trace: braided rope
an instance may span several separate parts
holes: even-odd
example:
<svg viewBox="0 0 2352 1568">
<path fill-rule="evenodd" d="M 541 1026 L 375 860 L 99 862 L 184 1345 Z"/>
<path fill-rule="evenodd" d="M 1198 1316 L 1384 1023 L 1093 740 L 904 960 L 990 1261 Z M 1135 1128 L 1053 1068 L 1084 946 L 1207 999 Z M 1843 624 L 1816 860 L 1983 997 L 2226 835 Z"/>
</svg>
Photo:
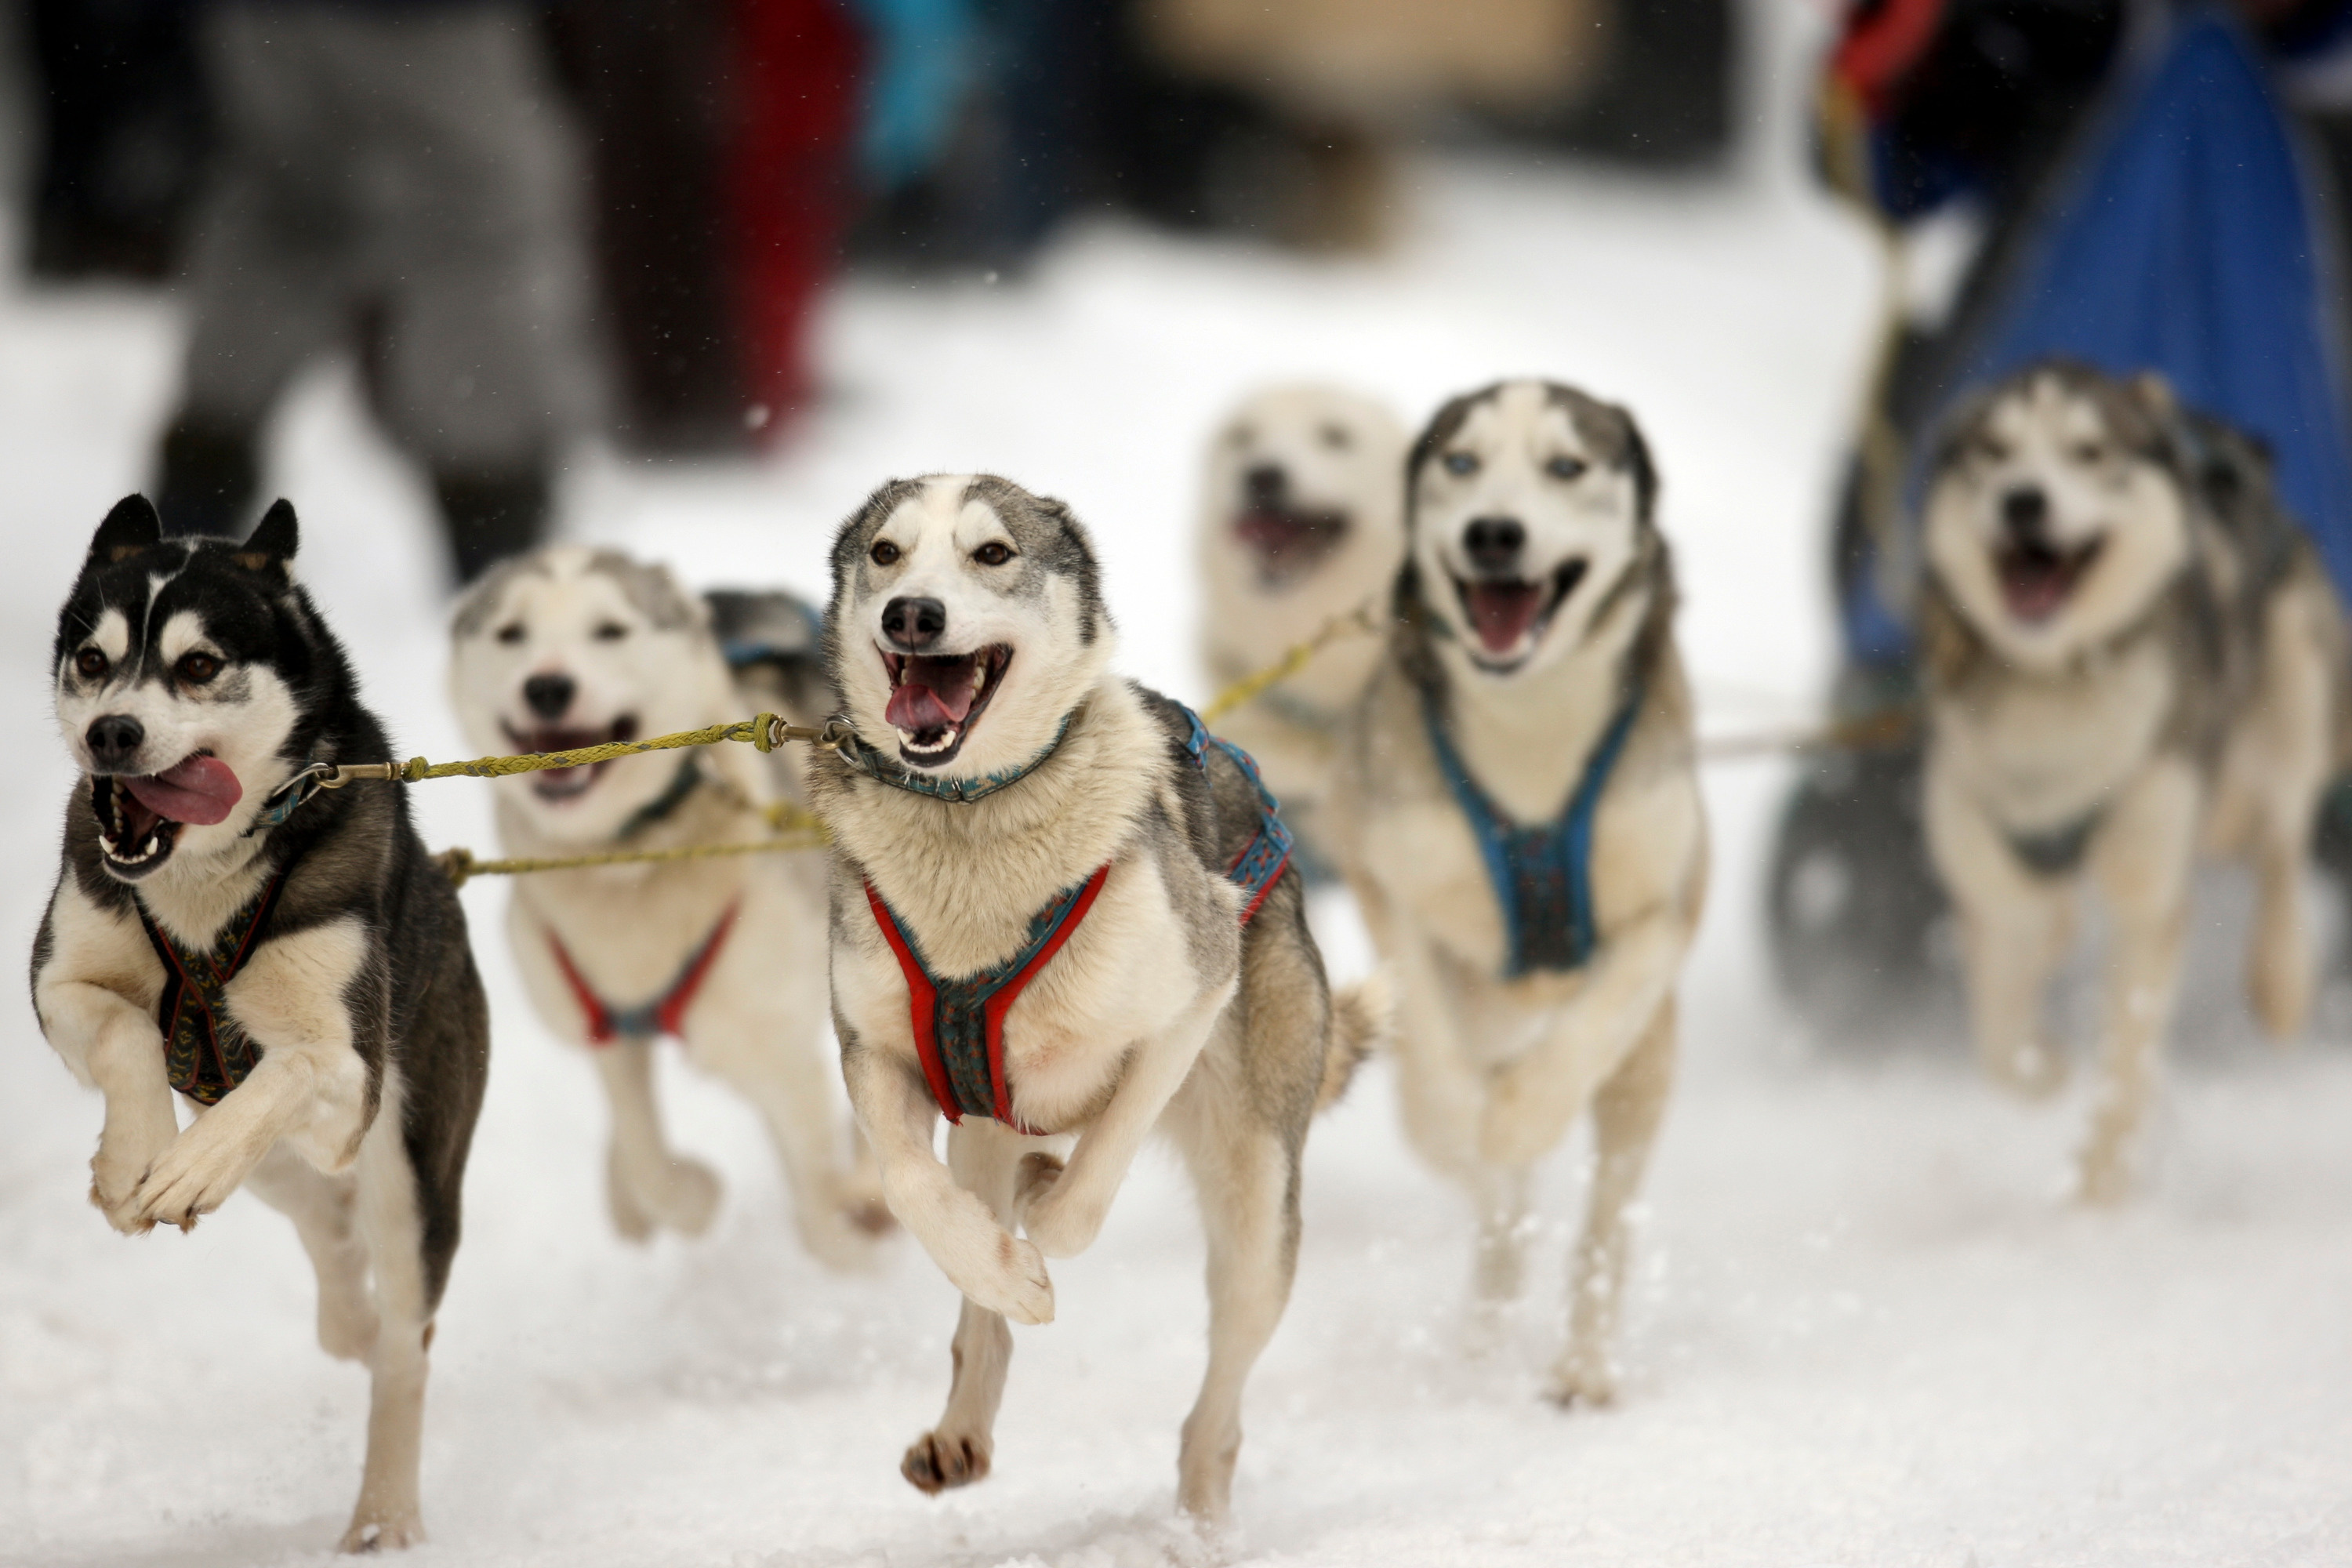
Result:
<svg viewBox="0 0 2352 1568">
<path fill-rule="evenodd" d="M 764 841 L 683 847 L 667 849 L 606 852 L 562 857 L 477 859 L 469 849 L 455 847 L 434 857 L 435 864 L 459 888 L 474 876 L 513 875 L 627 864 L 686 861 L 760 853 L 821 847 L 829 843 L 831 837 L 821 830 L 796 830 L 792 835 Z"/>
</svg>

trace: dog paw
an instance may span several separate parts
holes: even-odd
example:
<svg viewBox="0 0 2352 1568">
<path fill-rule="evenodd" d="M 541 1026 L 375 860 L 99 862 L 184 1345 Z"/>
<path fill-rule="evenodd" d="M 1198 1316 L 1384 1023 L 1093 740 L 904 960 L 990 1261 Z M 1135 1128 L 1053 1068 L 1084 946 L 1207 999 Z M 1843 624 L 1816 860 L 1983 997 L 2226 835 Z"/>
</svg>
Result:
<svg viewBox="0 0 2352 1568">
<path fill-rule="evenodd" d="M 1039 1152 L 1024 1156 L 1017 1179 L 1016 1205 L 1027 1237 L 1045 1258 L 1076 1257 L 1093 1244 L 1107 1216 L 1106 1205 L 1062 1181 L 1064 1167 L 1061 1162 Z"/>
<path fill-rule="evenodd" d="M 1988 1047 L 1980 1054 L 1990 1074 L 2003 1087 L 2029 1100 L 2048 1099 L 2063 1088 L 2068 1075 L 2065 1057 L 2040 1041 L 2029 1040 L 2011 1047 Z"/>
<path fill-rule="evenodd" d="M 338 1548 L 341 1552 L 356 1554 L 405 1549 L 424 1543 L 425 1538 L 419 1510 L 413 1507 L 397 1510 L 363 1510 L 353 1518 Z"/>
<path fill-rule="evenodd" d="M 691 1237 L 704 1234 L 714 1221 L 724 1188 L 716 1173 L 699 1162 L 675 1156 L 668 1163 L 658 1194 L 646 1205 L 660 1225 Z"/>
<path fill-rule="evenodd" d="M 901 1474 L 908 1483 L 928 1495 L 985 1479 L 991 1469 L 991 1450 L 986 1439 L 968 1436 L 954 1436 L 937 1431 L 926 1434 L 908 1448 L 902 1460 Z"/>
<path fill-rule="evenodd" d="M 142 1211 L 136 1200 L 141 1183 L 178 1136 L 178 1127 L 167 1111 L 158 1125 L 143 1125 L 142 1119 L 110 1117 L 91 1162 L 90 1202 L 104 1214 L 112 1226 L 126 1235 L 142 1235 L 152 1229 L 154 1219 Z"/>
<path fill-rule="evenodd" d="M 995 1233 L 995 1243 L 980 1267 L 950 1270 L 950 1280 L 976 1305 L 1024 1325 L 1034 1326 L 1053 1321 L 1055 1308 L 1053 1286 L 1042 1254 L 1034 1245 L 998 1229 Z"/>
<path fill-rule="evenodd" d="M 1580 1406 L 1605 1407 L 1613 1404 L 1617 1396 L 1617 1378 L 1606 1354 L 1571 1350 L 1555 1365 L 1547 1384 L 1546 1397 L 1553 1404 L 1564 1409 Z"/>
<path fill-rule="evenodd" d="M 874 1270 L 879 1258 L 879 1234 L 858 1223 L 855 1212 L 830 1201 L 797 1206 L 795 1214 L 795 1229 L 804 1247 L 826 1268 L 842 1273 L 868 1273 Z"/>
<path fill-rule="evenodd" d="M 200 1121 L 177 1137 L 142 1179 L 128 1207 L 146 1222 L 173 1225 L 184 1232 L 193 1231 L 199 1217 L 218 1208 L 240 1185 L 258 1159 L 258 1152 L 249 1151 L 241 1142 L 209 1134 L 209 1120 Z"/>
<path fill-rule="evenodd" d="M 654 1219 L 638 1199 L 622 1173 L 617 1154 L 608 1154 L 606 1173 L 606 1192 L 609 1215 L 616 1233 L 626 1241 L 641 1244 L 650 1241 L 656 1228 Z"/>
</svg>

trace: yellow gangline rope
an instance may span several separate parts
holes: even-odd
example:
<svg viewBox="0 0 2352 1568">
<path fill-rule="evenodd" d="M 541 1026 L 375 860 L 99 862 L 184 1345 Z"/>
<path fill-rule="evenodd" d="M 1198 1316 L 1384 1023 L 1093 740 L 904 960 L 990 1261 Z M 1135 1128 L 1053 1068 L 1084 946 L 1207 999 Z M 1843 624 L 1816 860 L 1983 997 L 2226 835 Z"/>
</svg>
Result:
<svg viewBox="0 0 2352 1568">
<path fill-rule="evenodd" d="M 1257 699 L 1272 687 L 1297 673 L 1322 649 L 1343 634 L 1376 634 L 1380 628 L 1373 616 L 1376 599 L 1330 619 L 1308 637 L 1292 646 L 1276 662 L 1228 686 L 1200 711 L 1203 724 L 1212 726 L 1235 709 Z"/>
</svg>

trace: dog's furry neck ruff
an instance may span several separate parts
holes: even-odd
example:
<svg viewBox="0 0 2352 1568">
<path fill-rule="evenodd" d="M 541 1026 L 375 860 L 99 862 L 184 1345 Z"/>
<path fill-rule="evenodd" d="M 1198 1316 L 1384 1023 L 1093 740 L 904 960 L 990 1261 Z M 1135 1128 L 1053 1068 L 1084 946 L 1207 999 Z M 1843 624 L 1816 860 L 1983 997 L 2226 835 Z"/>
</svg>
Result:
<svg viewBox="0 0 2352 1568">
<path fill-rule="evenodd" d="M 956 804 L 973 804 L 1022 781 L 1055 755 L 1079 710 L 1076 706 L 1065 714 L 1049 742 L 1018 766 L 972 778 L 933 778 L 908 770 L 861 739 L 845 722 L 835 752 L 856 772 L 875 781 L 913 794 Z"/>
</svg>

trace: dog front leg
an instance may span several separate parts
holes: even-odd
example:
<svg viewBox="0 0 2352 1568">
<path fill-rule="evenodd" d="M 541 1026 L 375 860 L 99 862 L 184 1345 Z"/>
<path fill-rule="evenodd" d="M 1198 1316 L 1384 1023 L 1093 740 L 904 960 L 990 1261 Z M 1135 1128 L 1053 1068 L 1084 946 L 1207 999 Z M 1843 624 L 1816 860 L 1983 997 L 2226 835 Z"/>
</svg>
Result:
<svg viewBox="0 0 2352 1568">
<path fill-rule="evenodd" d="M 1932 860 L 1959 915 L 1970 1027 L 1979 1062 L 1995 1081 L 2023 1093 L 2041 1097 L 2055 1090 L 2064 1081 L 2065 1061 L 2042 1037 L 2042 1013 L 2050 981 L 2069 943 L 2073 881 L 2042 879 L 2025 868 L 1997 826 L 1968 798 L 1957 782 L 1931 763 L 1926 784 L 1926 819 Z"/>
<path fill-rule="evenodd" d="M 923 1082 L 903 1064 L 862 1045 L 856 1031 L 836 1015 L 845 1082 L 855 1111 L 880 1169 L 884 1195 L 890 1210 L 963 1295 L 981 1307 L 1026 1325 L 1053 1321 L 1053 1287 L 1042 1256 L 1034 1245 L 1012 1234 L 979 1197 L 960 1186 L 931 1148 L 939 1113 Z"/>
<path fill-rule="evenodd" d="M 1191 1071 L 1217 1019 L 1234 992 L 1234 981 L 1195 1000 L 1165 1032 L 1131 1050 L 1108 1104 L 1082 1134 L 1065 1168 L 1040 1154 L 1024 1161 L 1022 1185 L 1016 1203 L 1027 1237 L 1046 1258 L 1067 1258 L 1082 1253 L 1095 1239 L 1137 1152 Z"/>
<path fill-rule="evenodd" d="M 901 1476 L 927 1495 L 976 1482 L 986 1478 L 992 1463 L 992 1427 L 1000 1406 L 1013 1342 L 1003 1316 L 965 1298 L 951 1348 L 952 1381 L 946 1406 L 937 1426 L 908 1447 L 902 1460 Z M 974 1121 L 950 1129 L 948 1137 L 949 1168 L 958 1184 L 985 1203 L 1002 1227 L 1012 1223 L 1017 1171 L 1026 1140 L 994 1122 Z"/>
<path fill-rule="evenodd" d="M 1550 1395 L 1559 1403 L 1610 1404 L 1616 1392 L 1615 1348 L 1629 1247 L 1624 1214 L 1641 1183 L 1672 1086 L 1677 1051 L 1675 1001 L 1670 991 L 1633 1051 L 1594 1094 L 1595 1163 L 1583 1227 L 1571 1264 L 1570 1341 L 1553 1373 Z"/>
<path fill-rule="evenodd" d="M 43 983 L 37 998 L 42 1026 L 76 1076 L 102 1093 L 104 1124 L 91 1162 L 91 1200 L 114 1227 L 125 1234 L 144 1234 L 156 1221 L 135 1200 L 141 1181 L 180 1133 L 161 1036 L 152 1018 L 108 986 L 84 982 Z"/>
<path fill-rule="evenodd" d="M 614 1117 L 608 1152 L 608 1203 L 615 1228 L 626 1240 L 645 1241 L 657 1225 L 696 1237 L 709 1228 L 719 1205 L 722 1184 L 709 1167 L 670 1152 L 663 1136 L 653 1076 L 653 1042 L 628 1037 L 590 1047 Z"/>
<path fill-rule="evenodd" d="M 1409 918 L 1377 894 L 1365 906 L 1381 914 L 1370 923 L 1382 958 L 1394 976 L 1398 1012 L 1395 1048 L 1399 1070 L 1400 1113 L 1405 1135 L 1417 1152 L 1441 1173 L 1470 1187 L 1484 1207 L 1486 1176 L 1478 1153 L 1478 1131 L 1486 1101 L 1481 1076 L 1468 1062 L 1454 1024 L 1455 996 L 1440 973 L 1435 952 Z M 1358 882 L 1360 900 L 1369 890 Z"/>
<path fill-rule="evenodd" d="M 404 1548 L 424 1541 L 420 1492 L 421 1436 L 432 1325 L 415 1182 L 402 1137 L 402 1117 L 394 1098 L 371 1129 L 359 1154 L 356 1212 L 374 1275 L 378 1330 L 370 1349 L 371 1395 L 362 1488 L 341 1547 L 348 1553 Z"/>
<path fill-rule="evenodd" d="M 227 1199 L 310 1104 L 320 1078 L 310 1056 L 299 1050 L 266 1050 L 262 1059 L 241 1084 L 204 1112 L 152 1163 L 132 1196 L 131 1208 L 144 1222 L 172 1224 L 185 1231 Z"/>
<path fill-rule="evenodd" d="M 2113 949 L 2103 984 L 2103 1079 L 2081 1165 L 2081 1194 L 2092 1203 L 2112 1203 L 2128 1194 L 2139 1131 L 2151 1101 L 2178 989 L 2201 793 L 2196 774 L 2186 761 L 2167 759 L 2155 765 L 2116 803 L 2090 865 L 2114 920 Z"/>
<path fill-rule="evenodd" d="M 1481 1140 L 1481 1150 L 1488 1163 L 1512 1170 L 1525 1170 L 1559 1143 L 1602 1081 L 1614 1074 L 1666 1001 L 1686 947 L 1689 928 L 1678 910 L 1669 907 L 1654 910 L 1609 935 L 1591 962 L 1584 980 L 1533 1049 L 1492 1074 Z"/>
</svg>

